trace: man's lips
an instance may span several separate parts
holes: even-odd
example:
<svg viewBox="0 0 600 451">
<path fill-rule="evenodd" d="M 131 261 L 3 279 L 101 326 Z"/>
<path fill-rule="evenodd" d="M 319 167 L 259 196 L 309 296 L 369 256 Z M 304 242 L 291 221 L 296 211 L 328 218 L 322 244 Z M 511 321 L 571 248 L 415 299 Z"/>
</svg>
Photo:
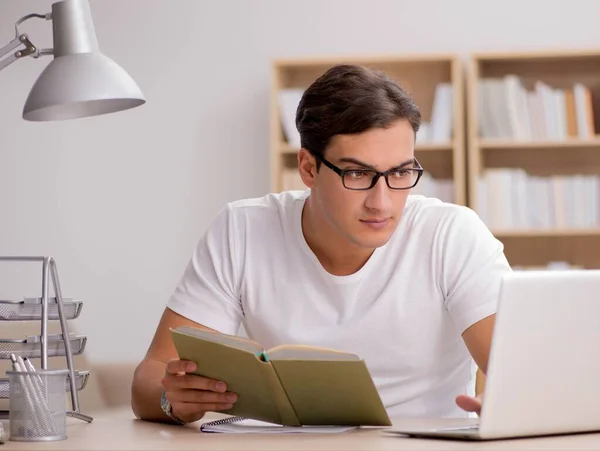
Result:
<svg viewBox="0 0 600 451">
<path fill-rule="evenodd" d="M 362 219 L 361 222 L 366 225 L 373 229 L 378 230 L 382 229 L 386 227 L 390 221 L 390 218 L 373 218 L 369 219 Z"/>
<path fill-rule="evenodd" d="M 373 218 L 371 219 L 361 219 L 362 222 L 371 223 L 380 223 L 389 221 L 390 218 Z"/>
</svg>

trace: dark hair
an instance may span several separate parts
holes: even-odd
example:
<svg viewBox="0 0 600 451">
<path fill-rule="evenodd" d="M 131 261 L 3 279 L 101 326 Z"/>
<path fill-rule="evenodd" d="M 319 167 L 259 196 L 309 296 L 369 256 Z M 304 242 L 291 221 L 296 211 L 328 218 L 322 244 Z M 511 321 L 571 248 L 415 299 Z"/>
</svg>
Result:
<svg viewBox="0 0 600 451">
<path fill-rule="evenodd" d="M 303 95 L 296 112 L 296 124 L 301 140 L 301 146 L 315 155 L 322 155 L 334 136 L 340 134 L 356 134 L 375 127 L 384 128 L 399 119 L 407 119 L 416 134 L 421 124 L 421 113 L 413 100 L 396 82 L 380 71 L 358 65 L 342 64 L 330 68 L 310 85 Z M 317 168 L 320 163 L 317 159 Z"/>
</svg>

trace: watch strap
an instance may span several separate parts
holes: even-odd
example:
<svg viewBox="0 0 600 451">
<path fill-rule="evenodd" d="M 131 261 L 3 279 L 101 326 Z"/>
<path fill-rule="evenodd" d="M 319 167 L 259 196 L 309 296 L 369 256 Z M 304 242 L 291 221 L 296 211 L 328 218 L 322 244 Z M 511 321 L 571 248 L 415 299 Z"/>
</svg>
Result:
<svg viewBox="0 0 600 451">
<path fill-rule="evenodd" d="M 177 417 L 172 411 L 172 406 L 168 400 L 166 396 L 166 392 L 163 390 L 161 397 L 161 407 L 165 414 L 172 420 L 177 424 L 182 425 L 186 424 L 186 422 Z"/>
</svg>

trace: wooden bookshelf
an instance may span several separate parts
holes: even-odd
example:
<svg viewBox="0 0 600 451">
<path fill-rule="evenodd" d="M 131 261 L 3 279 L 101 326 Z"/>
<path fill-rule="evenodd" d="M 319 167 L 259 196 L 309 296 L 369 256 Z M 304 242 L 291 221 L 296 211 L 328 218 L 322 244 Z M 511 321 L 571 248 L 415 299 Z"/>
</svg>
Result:
<svg viewBox="0 0 600 451">
<path fill-rule="evenodd" d="M 285 133 L 293 124 L 293 108 L 282 106 L 280 95 L 288 90 L 302 91 L 331 66 L 344 63 L 358 64 L 384 71 L 401 85 L 415 100 L 421 110 L 425 124 L 422 132 L 419 132 L 415 155 L 429 176 L 423 178 L 414 191 L 425 190 L 430 182 L 444 181 L 443 193 L 454 203 L 466 204 L 466 167 L 464 137 L 464 110 L 463 73 L 460 60 L 452 55 L 409 56 L 384 55 L 380 56 L 328 57 L 292 59 L 279 59 L 272 63 L 271 116 L 270 120 L 271 190 L 276 192 L 288 189 L 305 189 L 297 173 L 297 153 L 299 149 L 297 138 L 292 139 Z M 440 114 L 434 114 L 437 86 L 445 86 L 451 94 L 452 101 L 446 103 L 445 115 L 442 101 L 438 100 Z M 444 130 L 443 123 L 445 118 L 447 122 L 447 139 L 442 138 L 445 134 L 431 131 L 436 126 L 428 124 L 435 122 L 438 130 Z M 428 132 L 437 136 L 433 141 L 425 139 Z M 441 120 L 431 121 L 437 117 Z"/>
<path fill-rule="evenodd" d="M 471 57 L 467 73 L 467 189 L 469 206 L 479 213 L 495 235 L 504 243 L 506 255 L 512 265 L 520 267 L 545 267 L 552 262 L 564 262 L 577 267 L 600 268 L 600 115 L 598 108 L 600 89 L 600 51 L 529 52 L 476 54 Z"/>
</svg>

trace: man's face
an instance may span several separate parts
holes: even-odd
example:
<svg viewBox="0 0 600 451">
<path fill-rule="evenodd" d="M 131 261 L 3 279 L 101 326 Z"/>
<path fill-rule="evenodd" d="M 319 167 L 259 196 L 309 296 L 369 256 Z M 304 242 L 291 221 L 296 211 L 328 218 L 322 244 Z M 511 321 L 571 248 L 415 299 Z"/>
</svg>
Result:
<svg viewBox="0 0 600 451">
<path fill-rule="evenodd" d="M 322 163 L 314 179 L 311 194 L 319 207 L 319 211 L 335 232 L 357 247 L 372 249 L 383 245 L 388 242 L 400 221 L 410 190 L 393 190 L 388 187 L 384 177 L 380 177 L 375 186 L 368 190 L 350 190 L 343 186 L 342 177 Z M 372 169 L 383 172 L 412 161 L 414 157 L 414 133 L 408 120 L 400 120 L 389 127 L 372 129 L 360 134 L 336 136 L 331 142 L 324 155 L 325 159 L 341 169 L 363 170 Z M 415 167 L 408 163 L 407 168 Z"/>
</svg>

